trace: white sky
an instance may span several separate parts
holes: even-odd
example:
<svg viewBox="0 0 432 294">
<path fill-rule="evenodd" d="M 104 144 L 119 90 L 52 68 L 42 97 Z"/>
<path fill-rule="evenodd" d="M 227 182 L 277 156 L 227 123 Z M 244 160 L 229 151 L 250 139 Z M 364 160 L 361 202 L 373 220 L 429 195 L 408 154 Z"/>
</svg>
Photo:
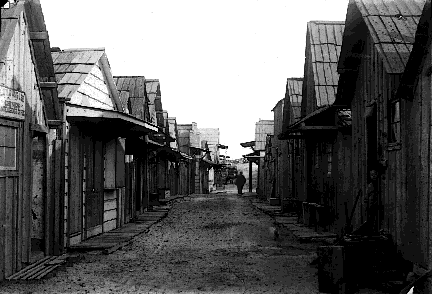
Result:
<svg viewBox="0 0 432 294">
<path fill-rule="evenodd" d="M 217 1 L 197 0 L 139 0 L 117 1 L 107 0 L 77 1 L 40 0 L 50 38 L 51 46 L 63 49 L 105 47 L 113 75 L 143 75 L 147 78 L 159 78 L 161 86 L 163 108 L 180 123 L 197 122 L 199 128 L 219 128 L 221 133 L 221 143 L 229 146 L 227 154 L 233 159 L 252 151 L 241 147 L 239 143 L 254 140 L 255 122 L 260 119 L 273 119 L 272 109 L 278 101 L 284 97 L 287 77 L 303 77 L 304 56 L 307 20 L 345 20 L 348 0 L 221 0 Z"/>
</svg>

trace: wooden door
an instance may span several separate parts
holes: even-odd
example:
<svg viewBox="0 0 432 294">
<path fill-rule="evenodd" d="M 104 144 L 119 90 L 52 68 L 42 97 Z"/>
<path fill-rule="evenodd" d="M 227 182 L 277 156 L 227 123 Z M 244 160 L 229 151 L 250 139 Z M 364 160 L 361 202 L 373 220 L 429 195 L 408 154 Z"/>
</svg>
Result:
<svg viewBox="0 0 432 294">
<path fill-rule="evenodd" d="M 46 135 L 41 135 L 33 138 L 32 145 L 32 172 L 33 176 L 32 183 L 32 208 L 31 206 L 32 220 L 31 245 L 32 261 L 38 260 L 44 257 L 46 248 L 45 239 L 45 215 L 48 211 L 45 211 L 46 205 L 46 160 Z"/>
<path fill-rule="evenodd" d="M 103 215 L 103 190 L 104 186 L 103 169 L 103 144 L 102 140 L 88 136 L 84 139 L 84 160 L 85 180 L 86 178 L 85 187 L 84 207 L 85 221 L 85 237 L 87 238 L 102 233 Z"/>
<path fill-rule="evenodd" d="M 22 245 L 21 242 L 27 242 L 27 240 L 22 240 L 20 234 L 22 231 L 20 224 L 22 220 L 19 216 L 19 210 L 23 210 L 22 203 L 22 190 L 20 187 L 24 183 L 20 178 L 20 174 L 22 173 L 20 156 L 23 152 L 21 140 L 22 133 L 22 124 L 17 122 L 8 121 L 0 119 L 0 280 L 14 273 L 17 269 L 20 258 L 18 254 Z"/>
</svg>

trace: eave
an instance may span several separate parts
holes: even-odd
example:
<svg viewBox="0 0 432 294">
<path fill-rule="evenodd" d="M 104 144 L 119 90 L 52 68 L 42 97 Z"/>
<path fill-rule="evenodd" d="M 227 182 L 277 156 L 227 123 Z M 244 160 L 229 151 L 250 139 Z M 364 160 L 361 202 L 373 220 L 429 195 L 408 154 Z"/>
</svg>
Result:
<svg viewBox="0 0 432 294">
<path fill-rule="evenodd" d="M 133 135 L 138 136 L 142 136 L 150 133 L 154 133 L 158 131 L 158 127 L 143 121 L 127 114 L 111 110 L 88 107 L 67 103 L 66 117 L 69 122 L 79 124 L 91 125 L 101 129 L 106 134 L 111 136 L 126 137 Z"/>
</svg>

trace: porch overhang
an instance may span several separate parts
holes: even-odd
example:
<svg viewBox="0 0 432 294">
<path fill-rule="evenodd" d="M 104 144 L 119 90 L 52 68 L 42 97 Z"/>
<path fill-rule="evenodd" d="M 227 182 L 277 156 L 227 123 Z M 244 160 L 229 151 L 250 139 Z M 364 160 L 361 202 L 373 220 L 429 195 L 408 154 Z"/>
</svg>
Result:
<svg viewBox="0 0 432 294">
<path fill-rule="evenodd" d="M 279 140 L 296 139 L 300 139 L 305 138 L 306 135 L 314 135 L 318 130 L 320 133 L 325 132 L 333 132 L 341 129 L 346 127 L 335 125 L 307 125 L 306 123 L 318 115 L 331 111 L 339 111 L 344 106 L 336 105 L 329 105 L 318 109 L 304 117 L 295 123 L 290 126 L 286 131 L 279 134 L 278 137 Z"/>
<path fill-rule="evenodd" d="M 158 148 L 157 148 L 156 152 L 159 157 L 162 157 L 167 159 L 172 162 L 177 162 L 181 160 L 182 158 L 182 156 L 179 151 L 177 151 L 168 146 L 162 146 Z"/>
<path fill-rule="evenodd" d="M 149 123 L 143 121 L 127 114 L 111 110 L 101 109 L 76 105 L 67 103 L 66 117 L 69 122 L 93 127 L 95 128 L 104 135 L 115 137 L 121 137 L 126 138 L 130 136 L 142 136 L 150 133 L 154 133 L 158 132 L 158 127 Z"/>
</svg>

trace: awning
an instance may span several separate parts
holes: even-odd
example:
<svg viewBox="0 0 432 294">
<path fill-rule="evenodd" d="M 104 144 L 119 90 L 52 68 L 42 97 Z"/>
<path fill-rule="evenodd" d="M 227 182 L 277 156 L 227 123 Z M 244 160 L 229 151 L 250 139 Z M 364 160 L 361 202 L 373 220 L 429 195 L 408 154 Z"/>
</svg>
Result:
<svg viewBox="0 0 432 294">
<path fill-rule="evenodd" d="M 179 151 L 175 150 L 168 146 L 161 146 L 163 147 L 159 147 L 156 151 L 158 156 L 163 157 L 164 157 L 170 161 L 173 162 L 177 162 L 182 159 L 182 156 Z"/>
<path fill-rule="evenodd" d="M 67 103 L 67 111 L 66 115 L 69 122 L 79 125 L 83 125 L 83 127 L 88 128 L 92 127 L 97 129 L 96 131 L 101 132 L 105 135 L 116 137 L 141 136 L 150 133 L 154 133 L 158 131 L 158 127 L 127 114 L 118 111 L 95 108 L 76 105 Z"/>
<path fill-rule="evenodd" d="M 305 123 L 309 120 L 315 117 L 320 114 L 330 111 L 336 111 L 340 112 L 339 107 L 334 105 L 329 105 L 331 106 L 326 106 L 316 110 L 301 119 L 295 123 L 289 126 L 289 129 L 282 133 L 278 135 L 278 139 L 281 140 L 291 139 L 298 138 L 304 138 L 303 133 L 311 131 L 334 131 L 339 129 L 343 126 L 350 126 L 350 123 L 348 123 L 340 125 L 306 125 Z M 344 115 L 338 115 L 339 119 L 351 119 L 350 115 L 347 115 L 348 111 L 344 111 Z"/>
</svg>

